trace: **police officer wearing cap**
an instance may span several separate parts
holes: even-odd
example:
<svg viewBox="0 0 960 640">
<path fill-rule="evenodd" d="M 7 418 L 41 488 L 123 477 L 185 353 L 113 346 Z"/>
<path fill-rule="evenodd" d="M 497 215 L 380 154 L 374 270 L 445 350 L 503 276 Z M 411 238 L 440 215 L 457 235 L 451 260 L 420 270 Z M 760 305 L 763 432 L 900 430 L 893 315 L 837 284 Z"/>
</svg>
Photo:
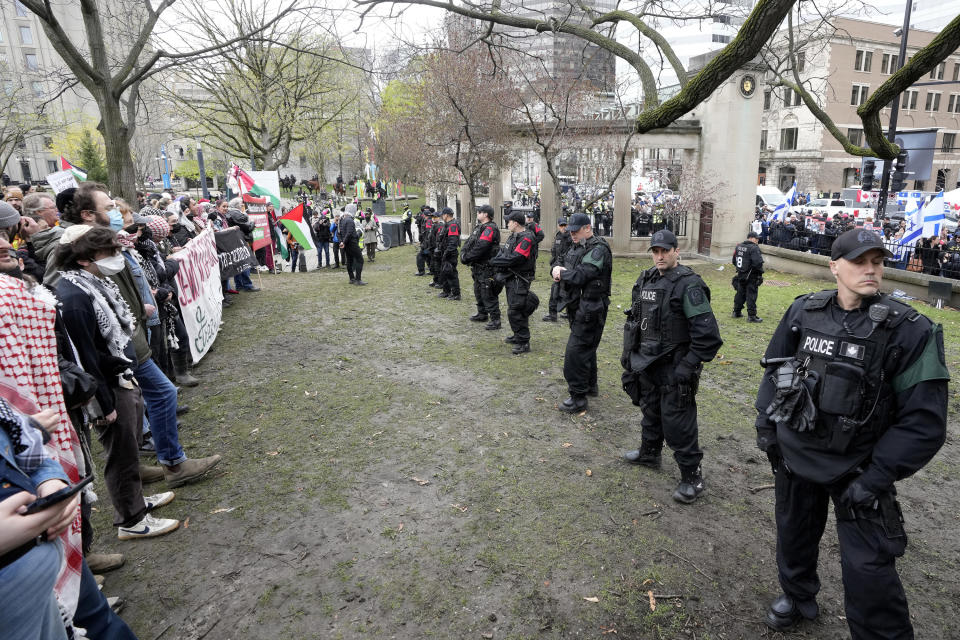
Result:
<svg viewBox="0 0 960 640">
<path fill-rule="evenodd" d="M 703 362 L 712 361 L 722 344 L 718 326 L 710 305 L 710 291 L 702 279 L 691 268 L 679 264 L 676 235 L 664 228 L 652 236 L 650 249 L 654 259 L 654 266 L 642 273 L 633 287 L 632 302 L 624 328 L 624 347 L 620 362 L 624 366 L 623 386 L 633 402 L 643 409 L 641 447 L 623 456 L 631 463 L 659 469 L 664 440 L 672 450 L 681 473 L 681 479 L 673 495 L 674 500 L 683 503 L 693 503 L 705 489 L 700 465 L 703 455 L 698 443 L 697 407 L 695 398 Z"/>
<path fill-rule="evenodd" d="M 746 304 L 749 322 L 756 323 L 762 322 L 757 313 L 756 304 L 759 286 L 763 280 L 763 256 L 758 246 L 759 235 L 752 231 L 747 234 L 747 239 L 735 247 L 732 262 L 738 272 L 734 278 L 733 283 L 737 292 L 735 296 L 732 317 L 741 318 L 744 304 Z"/>
<path fill-rule="evenodd" d="M 493 277 L 494 271 L 489 262 L 499 249 L 500 233 L 497 225 L 493 222 L 494 210 L 490 205 L 484 204 L 477 208 L 477 226 L 464 243 L 461 255 L 461 263 L 470 265 L 477 312 L 468 319 L 477 322 L 488 322 L 484 329 L 491 330 L 501 329 L 501 320 L 498 296 L 500 291 L 495 288 Z"/>
<path fill-rule="evenodd" d="M 431 218 L 429 206 L 423 205 L 417 220 L 418 228 L 419 247 L 416 257 L 416 261 L 418 272 L 413 275 L 417 276 L 425 276 L 432 254 L 432 245 L 433 219 Z"/>
<path fill-rule="evenodd" d="M 430 254 L 428 260 L 429 266 L 428 268 L 432 276 L 432 282 L 427 286 L 438 288 L 442 286 L 440 280 L 441 269 L 440 260 L 440 252 L 438 251 L 439 241 L 439 234 L 443 227 L 443 223 L 438 212 L 431 208 L 430 214 L 432 224 L 430 232 L 430 240 L 429 244 L 430 250 Z"/>
<path fill-rule="evenodd" d="M 894 563 L 904 552 L 907 540 L 894 484 L 925 466 L 945 442 L 946 430 L 948 371 L 945 365 L 942 329 L 909 306 L 880 293 L 884 257 L 891 257 L 874 231 L 854 229 L 841 234 L 832 245 L 830 266 L 838 288 L 798 297 L 784 315 L 767 348 L 762 364 L 767 367 L 756 399 L 758 446 L 768 455 L 776 480 L 777 563 L 782 595 L 773 602 L 764 619 L 768 626 L 781 632 L 819 614 L 816 596 L 820 586 L 817 571 L 819 545 L 827 520 L 829 502 L 834 504 L 844 587 L 846 619 L 853 639 L 914 638 L 904 591 Z"/>
<path fill-rule="evenodd" d="M 512 212 L 507 219 L 507 226 L 511 233 L 507 242 L 489 263 L 496 269 L 495 279 L 505 287 L 508 307 L 508 318 L 513 334 L 504 340 L 514 345 L 512 354 L 517 355 L 530 351 L 529 317 L 539 304 L 538 297 L 529 289 L 535 274 L 536 261 L 536 238 L 524 225 L 524 216 L 519 212 Z"/>
<path fill-rule="evenodd" d="M 588 407 L 587 395 L 598 396 L 597 369 L 597 351 L 604 329 L 611 290 L 612 253 L 605 240 L 593 234 L 589 217 L 581 212 L 572 216 L 568 226 L 571 240 L 578 245 L 576 255 L 569 268 L 557 265 L 550 271 L 555 283 L 563 283 L 566 289 L 567 309 L 571 332 L 566 348 L 564 363 L 564 376 L 571 396 L 558 406 L 560 410 L 569 413 L 584 411 Z"/>
<path fill-rule="evenodd" d="M 550 264 L 551 270 L 557 266 L 565 266 L 564 260 L 573 244 L 570 233 L 567 229 L 567 220 L 562 217 L 557 221 L 558 229 L 555 236 L 555 240 L 551 250 L 551 257 Z M 548 308 L 548 314 L 544 315 L 542 320 L 548 322 L 557 322 L 558 305 L 561 291 L 561 283 L 555 280 L 551 287 L 551 291 Z"/>
</svg>

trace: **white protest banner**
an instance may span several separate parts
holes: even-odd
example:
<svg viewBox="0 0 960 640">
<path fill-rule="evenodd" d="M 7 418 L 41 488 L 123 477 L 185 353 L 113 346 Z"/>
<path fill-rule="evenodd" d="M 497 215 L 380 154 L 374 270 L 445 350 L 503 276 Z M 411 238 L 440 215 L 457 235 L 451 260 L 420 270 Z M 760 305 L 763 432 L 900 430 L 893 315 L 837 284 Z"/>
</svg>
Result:
<svg viewBox="0 0 960 640">
<path fill-rule="evenodd" d="M 221 321 L 223 296 L 221 284 L 218 254 L 213 229 L 207 228 L 195 238 L 188 242 L 184 248 L 170 256 L 180 262 L 180 268 L 175 276 L 182 316 L 189 339 L 191 352 L 194 362 L 199 362 L 211 347 L 218 333 Z"/>
<path fill-rule="evenodd" d="M 68 170 L 62 171 L 47 175 L 46 180 L 55 193 L 58 194 L 62 191 L 69 188 L 76 188 L 79 186 L 77 182 L 76 178 L 72 172 Z"/>
</svg>

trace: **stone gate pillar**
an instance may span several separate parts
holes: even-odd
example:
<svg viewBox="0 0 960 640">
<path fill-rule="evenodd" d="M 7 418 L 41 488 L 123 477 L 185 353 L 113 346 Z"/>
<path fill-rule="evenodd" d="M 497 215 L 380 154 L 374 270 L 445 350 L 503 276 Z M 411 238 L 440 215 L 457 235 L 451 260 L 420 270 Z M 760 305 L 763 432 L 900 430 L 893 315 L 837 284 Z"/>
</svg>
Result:
<svg viewBox="0 0 960 640">
<path fill-rule="evenodd" d="M 763 95 L 761 84 L 764 72 L 760 65 L 751 63 L 740 69 L 729 78 L 703 103 L 694 110 L 702 126 L 699 154 L 702 179 L 717 186 L 712 200 L 714 207 L 711 247 L 711 257 L 729 258 L 735 246 L 746 237 L 754 212 L 757 175 L 760 151 L 760 138 Z M 692 212 L 690 223 L 699 227 L 699 212 Z M 700 236 L 698 227 L 690 234 L 692 239 Z"/>
<path fill-rule="evenodd" d="M 630 208 L 632 196 L 631 189 L 631 175 L 633 164 L 633 154 L 628 152 L 626 159 L 626 165 L 616 181 L 614 188 L 614 206 L 613 235 L 610 240 L 611 248 L 614 253 L 621 252 L 626 252 L 630 250 L 631 221 Z"/>
</svg>

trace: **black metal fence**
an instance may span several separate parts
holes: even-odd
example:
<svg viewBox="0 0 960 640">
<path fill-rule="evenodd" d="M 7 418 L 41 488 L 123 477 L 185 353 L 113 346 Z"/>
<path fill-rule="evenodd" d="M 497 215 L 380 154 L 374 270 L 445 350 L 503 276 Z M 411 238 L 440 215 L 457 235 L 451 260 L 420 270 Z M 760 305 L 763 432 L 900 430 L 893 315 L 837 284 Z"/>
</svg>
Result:
<svg viewBox="0 0 960 640">
<path fill-rule="evenodd" d="M 954 279 L 960 279 L 960 249 L 954 244 L 951 248 L 919 246 L 922 240 L 913 245 L 900 245 L 899 240 L 884 240 L 883 244 L 894 256 L 885 260 L 885 266 Z M 761 236 L 762 243 L 786 249 L 815 254 L 830 256 L 832 245 L 838 234 L 834 233 L 822 233 L 804 229 L 779 229 L 780 233 L 766 233 Z"/>
</svg>

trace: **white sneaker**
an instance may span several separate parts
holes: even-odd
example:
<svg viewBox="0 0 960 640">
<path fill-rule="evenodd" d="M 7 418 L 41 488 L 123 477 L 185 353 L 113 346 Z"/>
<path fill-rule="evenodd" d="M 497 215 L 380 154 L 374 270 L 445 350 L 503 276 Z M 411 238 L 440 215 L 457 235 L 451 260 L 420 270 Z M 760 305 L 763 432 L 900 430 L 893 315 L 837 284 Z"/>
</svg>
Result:
<svg viewBox="0 0 960 640">
<path fill-rule="evenodd" d="M 118 530 L 118 538 L 121 540 L 128 540 L 153 537 L 163 535 L 177 529 L 180 524 L 179 520 L 156 518 L 148 514 L 141 521 L 132 527 L 120 527 Z"/>
<path fill-rule="evenodd" d="M 144 499 L 147 511 L 151 511 L 169 503 L 174 499 L 175 493 L 171 491 L 169 491 L 149 496 L 145 496 Z"/>
</svg>

